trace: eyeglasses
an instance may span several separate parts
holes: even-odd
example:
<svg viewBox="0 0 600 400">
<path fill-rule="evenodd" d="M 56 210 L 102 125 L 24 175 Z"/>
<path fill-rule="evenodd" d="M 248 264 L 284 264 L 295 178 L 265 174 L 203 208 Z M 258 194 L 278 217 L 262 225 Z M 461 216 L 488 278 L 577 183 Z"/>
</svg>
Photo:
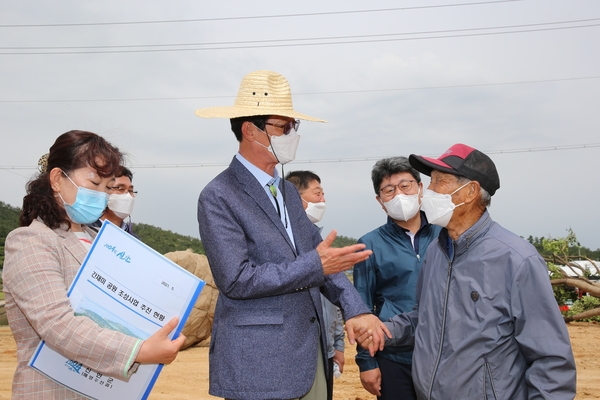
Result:
<svg viewBox="0 0 600 400">
<path fill-rule="evenodd" d="M 396 188 L 400 188 L 399 189 L 406 194 L 406 193 L 411 190 L 413 185 L 416 181 L 417 180 L 403 180 L 398 183 L 399 184 L 393 185 L 389 185 L 385 186 L 379 190 L 380 195 L 383 195 L 388 197 L 392 195 L 396 192 Z"/>
<path fill-rule="evenodd" d="M 132 188 L 128 189 L 124 187 L 120 186 L 117 186 L 113 187 L 108 187 L 108 189 L 119 194 L 123 194 L 128 193 L 132 196 L 135 197 L 135 195 L 139 192 L 132 189 L 134 188 Z"/>
<path fill-rule="evenodd" d="M 267 125 L 273 126 L 277 128 L 282 129 L 284 135 L 291 133 L 291 131 L 297 132 L 299 128 L 300 122 L 300 120 L 294 120 L 282 125 L 268 122 L 265 121 L 264 124 Z"/>
</svg>

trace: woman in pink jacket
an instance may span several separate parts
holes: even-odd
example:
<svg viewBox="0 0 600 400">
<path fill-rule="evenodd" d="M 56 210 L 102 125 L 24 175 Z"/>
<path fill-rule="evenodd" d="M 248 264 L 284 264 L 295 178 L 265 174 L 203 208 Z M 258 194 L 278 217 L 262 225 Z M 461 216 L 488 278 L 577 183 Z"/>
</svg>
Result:
<svg viewBox="0 0 600 400">
<path fill-rule="evenodd" d="M 70 131 L 59 136 L 47 155 L 40 160 L 40 174 L 28 183 L 20 220 L 20 226 L 6 237 L 3 278 L 8 320 L 16 342 L 18 363 L 12 383 L 12 399 L 78 399 L 82 396 L 56 383 L 27 365 L 41 339 L 64 356 L 106 375 L 125 379 L 135 372 L 139 363 L 167 364 L 173 361 L 184 340 L 183 335 L 172 341 L 166 336 L 178 325 L 175 318 L 155 334 L 145 341 L 100 326 L 87 317 L 75 316 L 67 295 L 68 289 L 89 249 L 95 233 L 85 225 L 97 220 L 106 207 L 108 196 L 107 189 L 123 160 L 121 152 L 101 137 L 93 133 L 81 131 Z"/>
</svg>

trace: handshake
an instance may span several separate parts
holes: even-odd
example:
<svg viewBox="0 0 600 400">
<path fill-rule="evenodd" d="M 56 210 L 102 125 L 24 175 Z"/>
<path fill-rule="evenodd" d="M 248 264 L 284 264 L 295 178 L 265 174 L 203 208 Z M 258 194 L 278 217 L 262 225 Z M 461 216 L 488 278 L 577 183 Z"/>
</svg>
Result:
<svg viewBox="0 0 600 400">
<path fill-rule="evenodd" d="M 379 318 L 372 314 L 361 314 L 347 320 L 345 325 L 349 342 L 353 345 L 358 342 L 360 346 L 369 351 L 370 355 L 374 356 L 376 352 L 383 349 L 385 345 L 385 337 L 392 338 L 391 332 L 389 330 Z"/>
</svg>

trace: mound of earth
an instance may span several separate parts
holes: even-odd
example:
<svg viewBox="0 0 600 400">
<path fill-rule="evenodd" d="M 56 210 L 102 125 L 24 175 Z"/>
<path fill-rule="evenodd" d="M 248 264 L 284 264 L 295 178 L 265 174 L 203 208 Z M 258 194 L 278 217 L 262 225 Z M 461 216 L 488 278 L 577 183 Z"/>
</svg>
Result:
<svg viewBox="0 0 600 400">
<path fill-rule="evenodd" d="M 211 334 L 215 308 L 218 295 L 218 290 L 214 282 L 207 258 L 205 255 L 193 253 L 190 249 L 186 251 L 176 251 L 165 254 L 166 257 L 204 281 L 205 285 L 182 330 L 182 334 L 186 336 L 186 340 L 182 348 L 183 349 L 193 346 L 209 338 Z"/>
</svg>

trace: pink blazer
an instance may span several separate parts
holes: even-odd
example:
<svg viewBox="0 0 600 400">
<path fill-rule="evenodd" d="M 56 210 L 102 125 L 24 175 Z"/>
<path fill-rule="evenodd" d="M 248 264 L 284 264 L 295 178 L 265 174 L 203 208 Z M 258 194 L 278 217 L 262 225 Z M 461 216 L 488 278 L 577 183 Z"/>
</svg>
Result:
<svg viewBox="0 0 600 400">
<path fill-rule="evenodd" d="M 123 378 L 130 376 L 138 367 L 133 362 L 142 343 L 139 339 L 127 336 L 122 333 L 102 328 L 86 317 L 76 317 L 67 297 L 67 291 L 87 253 L 87 249 L 72 232 L 61 229 L 52 230 L 37 219 L 29 226 L 16 229 L 7 236 L 5 244 L 5 258 L 3 276 L 8 321 L 17 345 L 17 365 L 12 384 L 12 399 L 79 399 L 83 397 L 55 383 L 27 365 L 40 340 L 45 340 L 47 345 L 69 358 L 106 375 Z"/>
</svg>

